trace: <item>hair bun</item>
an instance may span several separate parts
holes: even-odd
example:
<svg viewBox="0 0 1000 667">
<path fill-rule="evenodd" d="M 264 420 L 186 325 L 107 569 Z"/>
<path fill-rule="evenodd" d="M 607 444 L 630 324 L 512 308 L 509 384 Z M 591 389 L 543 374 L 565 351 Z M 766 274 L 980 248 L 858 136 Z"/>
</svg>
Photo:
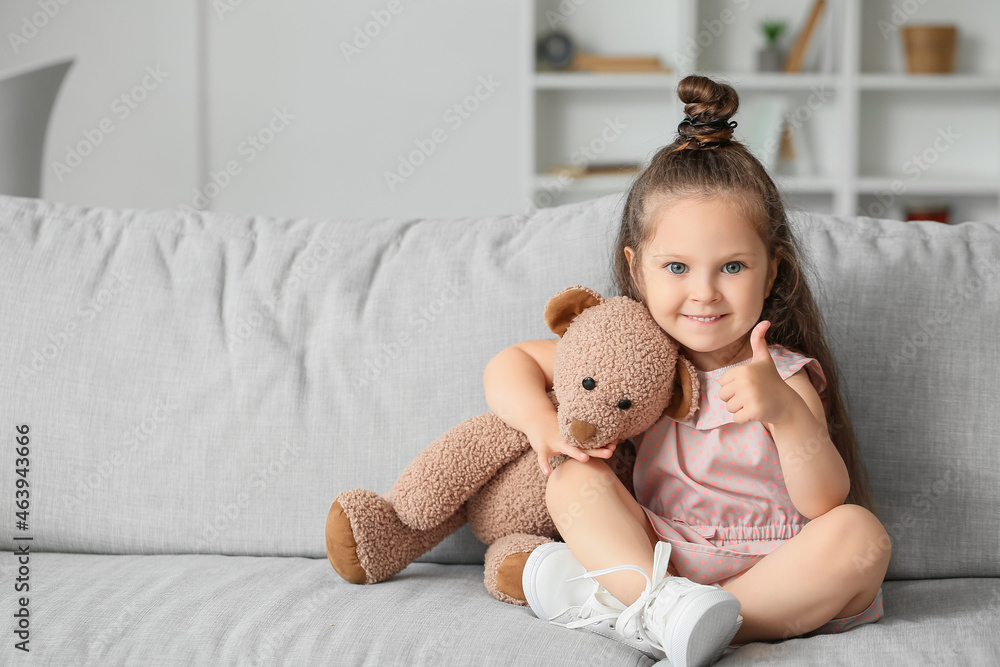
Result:
<svg viewBox="0 0 1000 667">
<path fill-rule="evenodd" d="M 739 98 L 734 88 L 727 84 L 717 82 L 707 77 L 696 75 L 690 75 L 681 80 L 678 85 L 678 96 L 684 104 L 685 119 L 678 125 L 678 142 L 685 148 L 711 148 L 727 145 L 733 139 L 733 129 L 738 124 L 729 120 L 739 108 Z"/>
</svg>

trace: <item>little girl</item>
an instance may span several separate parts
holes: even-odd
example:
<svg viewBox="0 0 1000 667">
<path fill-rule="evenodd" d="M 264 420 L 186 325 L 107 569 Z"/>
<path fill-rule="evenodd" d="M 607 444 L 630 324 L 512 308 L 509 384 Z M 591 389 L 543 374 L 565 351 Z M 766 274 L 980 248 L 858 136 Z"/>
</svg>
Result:
<svg viewBox="0 0 1000 667">
<path fill-rule="evenodd" d="M 700 76 L 687 76 L 677 87 L 686 112 L 674 142 L 659 151 L 628 192 L 614 258 L 614 271 L 621 294 L 640 300 L 698 370 L 702 402 L 692 418 L 676 422 L 666 416 L 636 440 L 633 499 L 605 462 L 616 445 L 585 453 L 560 439 L 555 411 L 544 392 L 551 387 L 555 340 L 528 341 L 510 346 L 490 361 L 483 376 L 488 405 L 503 421 L 526 434 L 548 480 L 547 506 L 565 543 L 544 544 L 529 556 L 523 575 L 524 594 L 538 616 L 569 627 L 584 627 L 642 649 L 677 666 L 713 662 L 728 645 L 844 630 L 881 618 L 881 586 L 890 558 L 888 535 L 871 511 L 872 497 L 840 393 L 834 359 L 823 337 L 820 316 L 808 287 L 778 190 L 760 162 L 731 136 L 739 98 L 733 88 Z M 558 454 L 571 456 L 552 472 L 547 459 Z"/>
</svg>

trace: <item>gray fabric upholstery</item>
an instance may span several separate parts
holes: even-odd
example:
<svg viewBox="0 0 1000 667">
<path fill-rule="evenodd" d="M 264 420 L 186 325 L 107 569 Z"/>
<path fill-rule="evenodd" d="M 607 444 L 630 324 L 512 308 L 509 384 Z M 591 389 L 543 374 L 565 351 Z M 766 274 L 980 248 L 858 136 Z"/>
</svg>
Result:
<svg viewBox="0 0 1000 667">
<path fill-rule="evenodd" d="M 584 631 L 569 630 L 538 621 L 529 610 L 495 601 L 482 589 L 482 567 L 415 563 L 393 580 L 370 586 L 353 586 L 331 576 L 328 562 L 318 559 L 200 555 L 122 555 L 36 554 L 33 567 L 39 586 L 33 619 L 34 637 L 30 657 L 13 654 L 7 638 L 0 649 L 0 663 L 30 665 L 373 665 L 567 665 L 651 665 L 652 661 L 624 646 Z M 990 665 L 1000 660 L 1000 648 L 983 635 L 1000 622 L 1000 579 L 952 579 L 888 582 L 884 588 L 886 617 L 877 624 L 858 627 L 844 634 L 748 645 L 729 653 L 717 665 L 774 665 L 943 664 Z M 13 613 L 5 595 L 2 613 Z"/>
<path fill-rule="evenodd" d="M 466 563 L 460 566 L 415 565 L 391 582 L 366 588 L 343 585 L 324 559 L 323 524 L 336 493 L 357 486 L 385 492 L 413 456 L 452 425 L 486 409 L 480 375 L 491 355 L 517 340 L 551 337 L 540 317 L 547 298 L 571 283 L 612 292 L 609 264 L 621 199 L 620 195 L 533 213 L 477 220 L 321 220 L 87 208 L 0 196 L 0 418 L 12 439 L 14 424 L 30 425 L 34 599 L 39 659 L 48 664 L 100 661 L 158 664 L 254 662 L 252 651 L 280 653 L 281 661 L 343 659 L 343 664 L 422 663 L 436 650 L 447 662 L 539 662 L 643 664 L 636 654 L 580 634 L 564 634 L 488 597 L 481 585 L 483 548 L 465 528 L 422 559 L 426 563 Z M 972 664 L 997 648 L 964 625 L 997 623 L 1000 566 L 1000 417 L 995 407 L 1000 366 L 1000 229 L 980 222 L 946 226 L 798 213 L 791 219 L 813 271 L 809 278 L 828 324 L 855 429 L 893 545 L 890 580 L 885 589 L 886 619 L 843 636 L 747 646 L 725 660 L 829 664 L 830 654 L 928 663 L 955 653 Z M 13 464 L 0 465 L 0 550 L 14 548 Z M 88 647 L 123 612 L 126 626 L 102 652 Z"/>
<path fill-rule="evenodd" d="M 78 208 L 4 197 L 0 201 L 0 282 L 4 307 L 2 363 L 16 378 L 0 387 L 0 415 L 11 423 L 28 423 L 40 443 L 32 482 L 37 490 L 35 535 L 50 550 L 114 553 L 205 553 L 322 556 L 322 528 L 329 505 L 340 490 L 361 486 L 384 493 L 416 453 L 457 422 L 487 410 L 480 378 L 490 356 L 519 339 L 551 336 L 541 318 L 546 298 L 569 284 L 582 283 L 606 292 L 607 237 L 614 201 L 543 212 L 535 216 L 472 220 L 313 221 Z M 479 562 L 482 547 L 467 533 L 440 549 L 435 560 Z M 9 546 L 9 526 L 2 526 L 0 545 Z M 9 466 L 0 470 L 5 487 L 12 473 Z"/>
<path fill-rule="evenodd" d="M 995 524 L 1000 512 L 1000 419 L 996 408 L 996 379 L 1000 374 L 1000 350 L 996 332 L 1000 330 L 1000 228 L 975 222 L 951 226 L 930 222 L 904 222 L 807 216 L 799 218 L 798 232 L 815 267 L 814 290 L 828 326 L 845 385 L 848 407 L 875 492 L 880 516 L 894 543 L 889 578 L 1000 576 L 1000 533 Z"/>
</svg>

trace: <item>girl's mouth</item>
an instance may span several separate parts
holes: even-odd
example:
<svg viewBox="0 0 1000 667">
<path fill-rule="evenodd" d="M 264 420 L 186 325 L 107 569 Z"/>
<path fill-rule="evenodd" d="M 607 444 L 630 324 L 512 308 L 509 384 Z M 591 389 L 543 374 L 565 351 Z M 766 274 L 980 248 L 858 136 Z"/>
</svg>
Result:
<svg viewBox="0 0 1000 667">
<path fill-rule="evenodd" d="M 710 324 L 718 321 L 722 319 L 726 315 L 718 315 L 705 317 L 701 317 L 686 315 L 683 316 L 692 321 L 705 324 Z"/>
</svg>

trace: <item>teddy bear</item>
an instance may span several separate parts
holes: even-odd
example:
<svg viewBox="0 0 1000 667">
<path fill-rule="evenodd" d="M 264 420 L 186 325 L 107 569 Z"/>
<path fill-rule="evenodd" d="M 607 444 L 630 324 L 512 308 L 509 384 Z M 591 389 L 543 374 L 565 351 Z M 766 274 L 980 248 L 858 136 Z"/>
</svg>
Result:
<svg viewBox="0 0 1000 667">
<path fill-rule="evenodd" d="M 428 446 L 403 471 L 390 491 L 383 496 L 363 488 L 340 492 L 329 510 L 326 526 L 326 548 L 329 561 L 340 576 L 350 583 L 375 583 L 389 579 L 467 522 L 475 536 L 489 546 L 485 555 L 484 586 L 498 601 L 526 605 L 521 579 L 524 563 L 534 548 L 559 536 L 545 503 L 546 478 L 525 435 L 505 423 L 491 411 L 458 424 Z M 643 304 L 624 296 L 608 298 L 589 288 L 573 285 L 550 298 L 543 313 L 547 325 L 557 336 L 552 390 L 548 394 L 557 410 L 560 433 L 565 441 L 586 450 L 601 447 L 636 436 L 652 426 L 664 412 L 678 420 L 690 416 L 699 404 L 696 368 L 679 353 L 678 344 L 659 327 Z M 612 467 L 631 491 L 631 462 L 619 460 Z M 562 454 L 550 460 L 552 469 L 567 458 Z M 614 455 L 619 458 L 627 447 L 620 444 Z"/>
</svg>

